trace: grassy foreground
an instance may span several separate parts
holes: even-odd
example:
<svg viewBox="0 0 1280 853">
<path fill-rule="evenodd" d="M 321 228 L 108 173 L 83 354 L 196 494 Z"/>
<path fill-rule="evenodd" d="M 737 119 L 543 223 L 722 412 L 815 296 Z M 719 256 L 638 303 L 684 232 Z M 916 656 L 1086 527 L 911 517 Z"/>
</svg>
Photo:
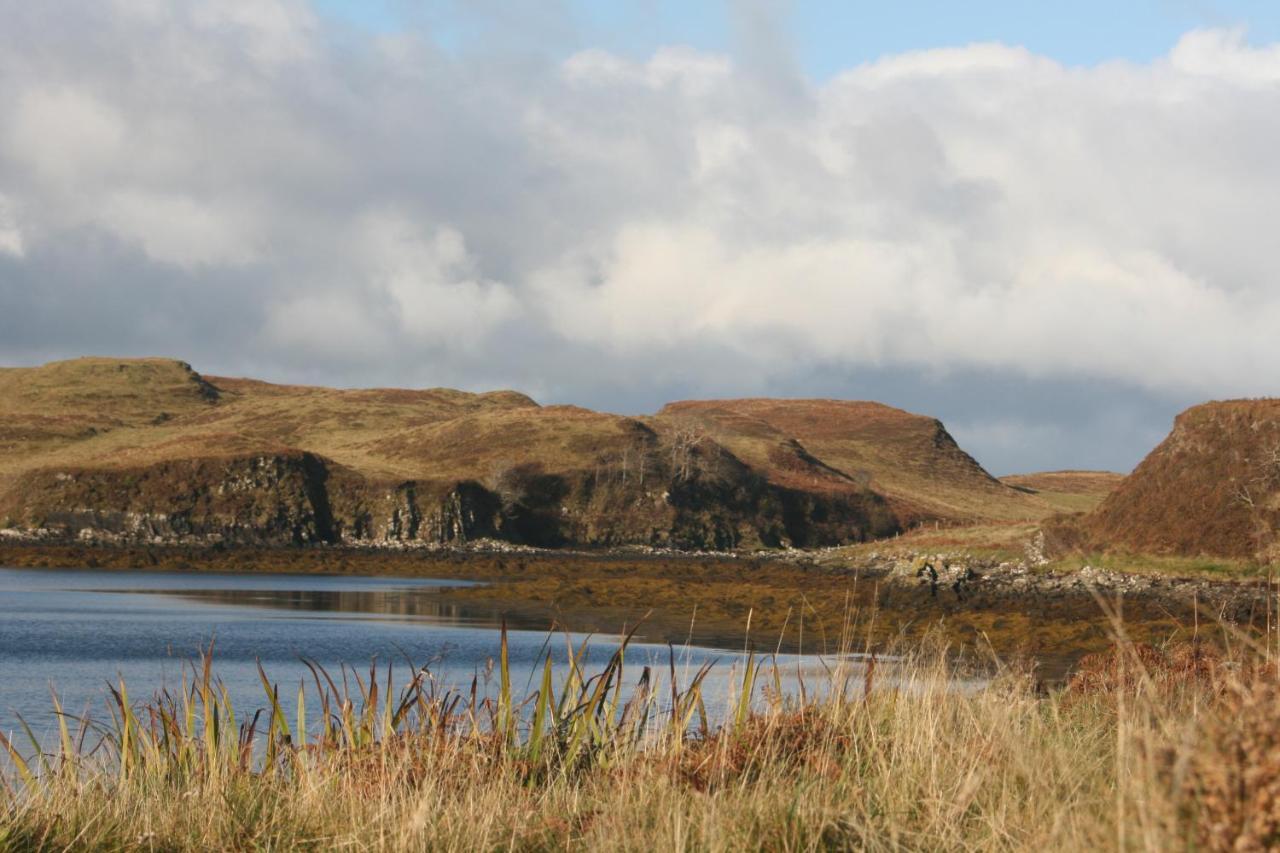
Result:
<svg viewBox="0 0 1280 853">
<path fill-rule="evenodd" d="M 737 695 L 709 710 L 699 673 L 626 668 L 624 651 L 592 675 L 573 664 L 558 680 L 548 665 L 536 690 L 521 700 L 511 690 L 503 646 L 497 670 L 498 694 L 487 700 L 437 684 L 426 670 L 398 688 L 389 674 L 315 671 L 315 690 L 286 698 L 263 674 L 266 711 L 246 719 L 231 707 L 207 658 L 193 667 L 187 688 L 137 704 L 119 684 L 110 718 L 101 724 L 66 717 L 57 743 L 42 753 L 6 738 L 0 744 L 11 768 L 0 790 L 0 849 L 517 849 L 649 850 L 826 849 L 1263 850 L 1280 843 L 1280 694 L 1272 656 L 1256 650 L 1226 658 L 1193 645 L 1166 650 L 1120 643 L 1114 652 L 1087 660 L 1068 688 L 1045 696 L 1025 673 L 1005 670 L 981 690 L 957 690 L 954 670 L 941 650 L 917 653 L 889 668 L 836 666 L 801 698 L 781 696 L 769 660 L 753 660 L 736 673 Z"/>
</svg>

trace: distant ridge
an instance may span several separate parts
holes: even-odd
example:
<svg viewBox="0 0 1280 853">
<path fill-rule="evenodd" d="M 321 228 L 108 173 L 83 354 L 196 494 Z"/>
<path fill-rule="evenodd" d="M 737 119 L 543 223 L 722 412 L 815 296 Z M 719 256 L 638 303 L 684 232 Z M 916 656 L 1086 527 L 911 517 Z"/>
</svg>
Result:
<svg viewBox="0 0 1280 853">
<path fill-rule="evenodd" d="M 1003 483 L 1036 496 L 1065 512 L 1079 512 L 1092 510 L 1104 500 L 1124 479 L 1124 475 L 1107 471 L 1077 470 L 1064 470 L 1007 476 L 1000 478 Z"/>
<path fill-rule="evenodd" d="M 84 358 L 32 368 L 0 369 L 0 528 L 120 542 L 454 544 L 481 537 L 545 546 L 644 545 L 717 549 L 831 545 L 887 536 L 921 523 L 1044 518 L 1053 504 L 993 478 L 958 446 L 939 421 L 871 402 L 759 399 L 679 402 L 647 417 L 626 417 L 570 406 L 542 406 L 515 390 L 475 394 L 447 389 L 340 390 L 200 375 L 184 362 L 165 359 Z"/>
</svg>

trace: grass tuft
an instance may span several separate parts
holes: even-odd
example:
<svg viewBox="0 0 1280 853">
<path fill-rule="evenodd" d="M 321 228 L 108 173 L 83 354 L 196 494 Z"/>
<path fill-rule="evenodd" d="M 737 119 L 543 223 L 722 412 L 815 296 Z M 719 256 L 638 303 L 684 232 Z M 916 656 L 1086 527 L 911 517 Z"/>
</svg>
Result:
<svg viewBox="0 0 1280 853">
<path fill-rule="evenodd" d="M 113 685 L 109 720 L 75 720 L 53 698 L 60 733 L 47 754 L 33 737 L 25 749 L 0 736 L 9 769 L 0 778 L 0 848 L 7 849 L 533 849 L 1007 849 L 1011 850 L 1268 849 L 1280 844 L 1280 706 L 1274 653 L 1241 640 L 1221 653 L 1188 646 L 1160 648 L 1127 644 L 1087 662 L 1082 674 L 1059 691 L 1046 693 L 1027 670 L 1004 667 L 980 687 L 964 680 L 941 644 L 862 667 L 838 658 L 800 694 L 784 694 L 776 660 L 749 654 L 721 716 L 707 713 L 705 666 L 682 681 L 672 649 L 669 670 L 624 667 L 629 636 L 598 672 L 584 670 L 585 647 L 568 646 L 568 667 L 557 679 L 548 654 L 532 691 L 521 700 L 512 690 L 504 634 L 498 657 L 498 696 L 443 686 L 428 669 L 415 668 L 398 688 L 389 669 L 332 673 L 314 662 L 290 724 L 275 685 L 263 670 L 264 710 L 238 717 L 215 673 L 212 647 L 190 666 L 182 689 L 134 702 L 123 684 Z"/>
</svg>

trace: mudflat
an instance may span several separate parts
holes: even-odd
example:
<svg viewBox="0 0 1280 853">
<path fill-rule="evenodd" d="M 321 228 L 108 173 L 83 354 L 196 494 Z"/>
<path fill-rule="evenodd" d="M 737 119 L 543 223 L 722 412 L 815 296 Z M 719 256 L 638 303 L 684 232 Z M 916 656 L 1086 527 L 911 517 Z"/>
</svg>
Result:
<svg viewBox="0 0 1280 853">
<path fill-rule="evenodd" d="M 15 567 L 67 567 L 182 571 L 331 573 L 485 580 L 484 585 L 443 587 L 430 593 L 442 602 L 494 608 L 525 624 L 556 624 L 574 631 L 616 632 L 642 622 L 639 635 L 646 640 L 790 652 L 877 651 L 925 639 L 946 644 L 953 653 L 986 662 L 1035 662 L 1040 680 L 1059 683 L 1083 655 L 1108 648 L 1119 629 L 1131 640 L 1153 642 L 1264 630 L 1275 615 L 1268 606 L 1275 588 L 1268 580 L 1124 573 L 1089 567 L 1075 570 L 1036 569 L 994 557 L 913 552 L 873 553 L 810 552 L 750 555 L 455 549 L 120 547 L 95 545 L 18 543 L 0 546 L 0 564 Z"/>
</svg>

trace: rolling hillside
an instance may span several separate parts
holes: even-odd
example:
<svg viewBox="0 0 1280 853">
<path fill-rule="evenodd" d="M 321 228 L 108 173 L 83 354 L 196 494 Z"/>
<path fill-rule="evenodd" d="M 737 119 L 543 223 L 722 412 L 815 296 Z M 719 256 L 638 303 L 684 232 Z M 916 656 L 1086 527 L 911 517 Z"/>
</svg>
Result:
<svg viewBox="0 0 1280 853">
<path fill-rule="evenodd" d="M 116 541 L 445 543 L 485 537 L 539 545 L 607 546 L 629 544 L 718 549 L 840 544 L 889 535 L 922 522 L 1041 518 L 1053 509 L 1048 501 L 994 479 L 958 447 L 938 421 L 873 403 L 803 400 L 742 400 L 674 403 L 652 417 L 626 417 L 567 406 L 541 406 L 517 392 L 470 393 L 446 389 L 339 390 L 199 375 L 185 362 L 88 358 L 37 367 L 0 370 L 0 527 Z"/>
<path fill-rule="evenodd" d="M 1066 470 L 1007 476 L 1001 478 L 1001 482 L 1037 497 L 1063 512 L 1087 512 L 1097 507 L 1124 479 L 1124 475 L 1106 471 L 1088 471 Z"/>
<path fill-rule="evenodd" d="M 873 402 L 816 400 L 744 399 L 738 400 L 680 402 L 667 405 L 658 416 L 674 420 L 686 418 L 703 425 L 713 437 L 776 482 L 830 489 L 866 487 L 885 497 L 904 526 L 925 521 L 1023 520 L 1045 514 L 1044 503 L 995 479 L 957 445 L 940 421 Z"/>
</svg>

